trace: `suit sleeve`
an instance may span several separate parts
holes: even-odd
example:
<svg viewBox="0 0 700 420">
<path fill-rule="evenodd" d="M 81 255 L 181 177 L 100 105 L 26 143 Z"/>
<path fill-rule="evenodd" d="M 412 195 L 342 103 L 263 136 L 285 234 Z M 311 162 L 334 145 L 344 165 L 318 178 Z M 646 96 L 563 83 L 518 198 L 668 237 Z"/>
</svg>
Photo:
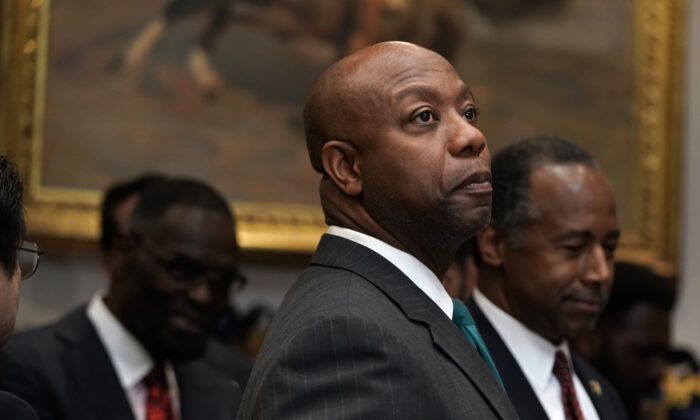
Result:
<svg viewBox="0 0 700 420">
<path fill-rule="evenodd" d="M 38 416 L 31 407 L 15 395 L 0 390 L 0 419 L 25 420 L 39 420 Z"/>
<path fill-rule="evenodd" d="M 4 349 L 0 353 L 0 389 L 4 390 L 16 395 L 28 403 L 36 412 L 41 420 L 54 420 L 53 414 L 49 407 L 49 402 L 42 383 L 41 378 L 37 377 L 38 373 L 32 364 L 25 363 L 23 359 L 32 359 L 32 356 L 25 350 L 14 348 L 11 340 Z M 39 359 L 34 359 L 34 363 L 39 363 Z"/>
<path fill-rule="evenodd" d="M 391 331 L 365 319 L 349 317 L 322 318 L 303 330 L 287 345 L 276 354 L 276 359 L 267 365 L 263 364 L 264 376 L 258 389 L 251 389 L 248 408 L 243 407 L 238 419 L 275 419 L 320 418 L 354 419 L 375 418 L 416 418 L 416 395 L 422 395 L 418 381 L 410 379 L 415 370 L 410 369 L 402 344 Z"/>
</svg>

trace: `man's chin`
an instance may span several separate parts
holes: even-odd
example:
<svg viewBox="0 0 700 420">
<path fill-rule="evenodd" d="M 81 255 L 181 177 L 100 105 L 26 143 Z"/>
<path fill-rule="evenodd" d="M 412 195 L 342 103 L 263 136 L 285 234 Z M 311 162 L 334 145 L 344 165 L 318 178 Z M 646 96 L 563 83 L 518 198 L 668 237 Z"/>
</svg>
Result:
<svg viewBox="0 0 700 420">
<path fill-rule="evenodd" d="M 202 355 L 206 349 L 207 334 L 203 332 L 196 333 L 170 328 L 160 338 L 157 343 L 153 343 L 150 350 L 155 359 L 159 359 L 177 361 L 182 361 L 196 358 Z"/>
<path fill-rule="evenodd" d="M 464 240 L 472 237 L 482 231 L 489 223 L 491 219 L 491 206 L 485 206 L 483 207 L 476 208 L 458 216 L 462 219 L 458 222 L 463 226 L 461 230 L 466 237 Z M 450 230 L 452 230 L 459 225 L 453 224 Z"/>
<path fill-rule="evenodd" d="M 204 353 L 206 346 L 206 336 L 194 336 L 186 341 L 181 341 L 179 340 L 175 343 L 169 343 L 164 347 L 165 358 L 175 361 L 181 361 L 188 360 L 200 357 Z"/>
</svg>

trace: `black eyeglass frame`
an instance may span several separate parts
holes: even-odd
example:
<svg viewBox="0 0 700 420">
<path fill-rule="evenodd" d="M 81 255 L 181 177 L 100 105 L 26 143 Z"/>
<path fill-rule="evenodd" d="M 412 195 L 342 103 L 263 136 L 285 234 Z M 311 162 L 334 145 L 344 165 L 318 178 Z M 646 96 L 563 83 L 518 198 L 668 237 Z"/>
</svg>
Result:
<svg viewBox="0 0 700 420">
<path fill-rule="evenodd" d="M 239 292 L 246 286 L 248 281 L 238 268 L 234 268 L 230 270 L 218 270 L 209 268 L 202 262 L 196 259 L 185 256 L 166 256 L 162 250 L 140 235 L 134 232 L 131 232 L 123 236 L 130 238 L 139 246 L 154 258 L 155 262 L 172 278 L 183 284 L 190 285 L 202 278 L 206 278 L 209 283 L 220 287 L 224 286 L 228 288 L 230 293 L 235 293 Z M 186 260 L 190 267 L 197 266 L 193 273 L 183 275 L 182 270 L 177 268 L 177 264 L 178 260 L 182 261 Z M 223 271 L 230 272 L 230 275 L 221 275 Z"/>
<path fill-rule="evenodd" d="M 20 268 L 21 276 L 21 280 L 26 280 L 36 273 L 40 263 L 41 257 L 44 253 L 41 251 L 36 243 L 24 239 L 21 244 L 15 247 L 18 251 L 17 256 L 18 264 Z M 31 255 L 31 260 L 26 259 Z"/>
</svg>

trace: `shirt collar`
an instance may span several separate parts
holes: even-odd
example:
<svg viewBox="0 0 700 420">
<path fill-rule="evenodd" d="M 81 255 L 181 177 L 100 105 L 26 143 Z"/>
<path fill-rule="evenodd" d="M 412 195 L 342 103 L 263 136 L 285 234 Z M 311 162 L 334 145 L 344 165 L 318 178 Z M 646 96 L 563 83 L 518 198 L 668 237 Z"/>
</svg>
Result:
<svg viewBox="0 0 700 420">
<path fill-rule="evenodd" d="M 360 232 L 353 230 L 336 226 L 329 226 L 327 233 L 345 238 L 368 248 L 379 254 L 391 263 L 405 275 L 424 293 L 452 320 L 453 304 L 452 300 L 435 274 L 426 266 L 415 257 L 384 242 L 378 239 Z"/>
<path fill-rule="evenodd" d="M 473 294 L 473 298 L 504 342 L 530 383 L 540 391 L 544 390 L 553 374 L 554 363 L 556 352 L 560 350 L 564 353 L 571 369 L 572 367 L 570 351 L 567 342 L 563 341 L 560 345 L 556 346 L 541 336 L 529 329 L 516 319 L 501 309 L 476 289 Z"/>
<path fill-rule="evenodd" d="M 123 325 L 114 315 L 105 304 L 101 293 L 97 293 L 91 300 L 87 309 L 87 315 L 94 326 L 111 360 L 123 389 L 129 389 L 138 384 L 154 365 L 153 360 L 143 346 Z"/>
</svg>

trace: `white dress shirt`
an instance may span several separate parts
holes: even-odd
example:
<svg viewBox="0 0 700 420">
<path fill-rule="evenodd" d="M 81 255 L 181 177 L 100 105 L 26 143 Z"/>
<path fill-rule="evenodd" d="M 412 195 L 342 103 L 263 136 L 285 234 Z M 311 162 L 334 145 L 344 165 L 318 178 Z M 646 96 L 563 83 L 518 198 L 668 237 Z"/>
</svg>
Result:
<svg viewBox="0 0 700 420">
<path fill-rule="evenodd" d="M 94 326 L 101 341 L 104 346 L 117 374 L 119 381 L 127 396 L 136 420 L 146 420 L 146 402 L 148 391 L 142 380 L 153 368 L 154 362 L 143 346 L 120 322 L 107 307 L 102 298 L 102 294 L 98 293 L 92 299 L 87 308 L 87 315 Z M 171 401 L 176 418 L 180 418 L 179 407 L 179 392 L 174 371 L 170 363 L 165 363 L 164 367 L 169 388 Z"/>
<path fill-rule="evenodd" d="M 374 237 L 349 229 L 336 226 L 329 226 L 327 233 L 334 235 L 339 236 L 364 246 L 374 251 L 386 259 L 405 275 L 422 291 L 452 320 L 453 302 L 440 281 L 434 273 L 415 257 L 388 244 Z"/>
<path fill-rule="evenodd" d="M 591 400 L 583 385 L 577 376 L 573 368 L 570 351 L 566 340 L 557 347 L 541 336 L 530 330 L 517 320 L 497 306 L 476 289 L 473 294 L 474 299 L 503 341 L 521 369 L 538 398 L 550 420 L 565 420 L 560 384 L 553 373 L 553 369 L 556 352 L 560 350 L 565 354 L 570 368 L 577 398 L 583 415 L 586 420 L 600 420 Z"/>
</svg>

